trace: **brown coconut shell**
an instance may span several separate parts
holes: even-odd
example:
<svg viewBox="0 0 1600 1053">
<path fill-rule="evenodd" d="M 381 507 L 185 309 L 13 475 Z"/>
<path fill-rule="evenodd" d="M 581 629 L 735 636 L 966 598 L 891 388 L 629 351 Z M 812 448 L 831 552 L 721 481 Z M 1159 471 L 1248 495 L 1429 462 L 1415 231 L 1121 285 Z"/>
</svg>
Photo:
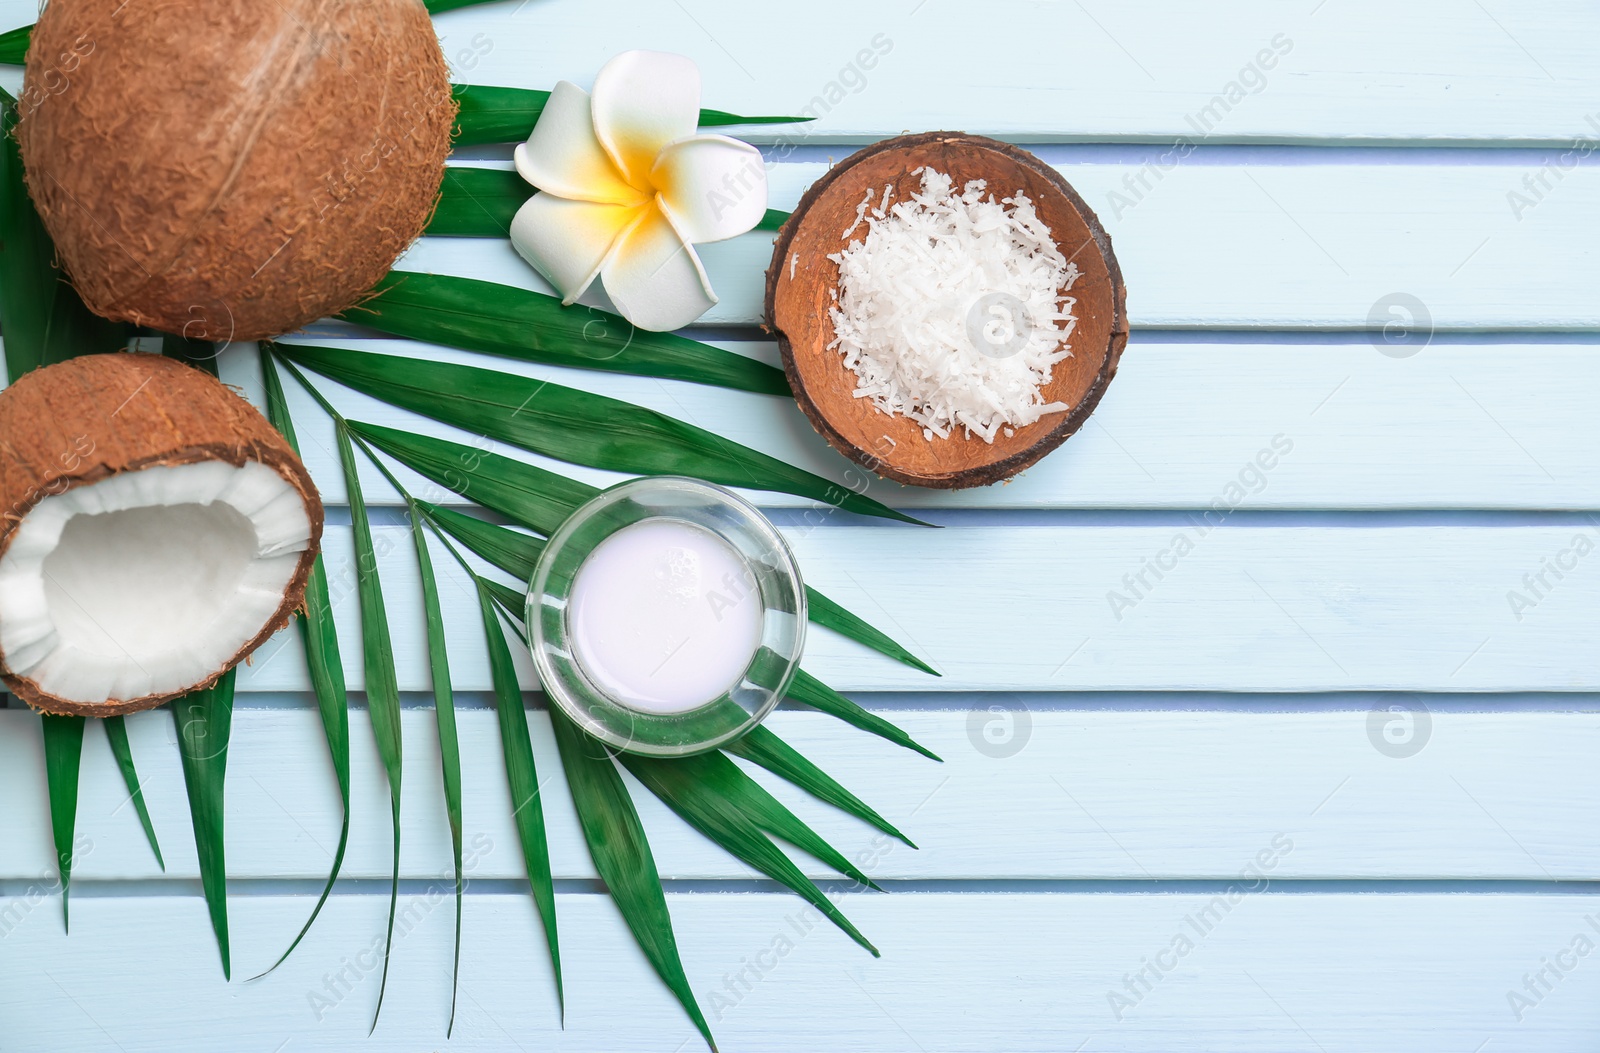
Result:
<svg viewBox="0 0 1600 1053">
<path fill-rule="evenodd" d="M 4 554 L 24 517 L 44 497 L 145 467 L 220 460 L 239 468 L 252 459 L 272 468 L 302 494 L 312 526 L 312 539 L 274 617 L 216 675 L 235 665 L 287 623 L 302 601 L 306 581 L 319 550 L 324 515 L 322 503 L 309 472 L 281 434 L 250 404 L 210 374 L 163 356 L 135 353 L 85 355 L 27 373 L 0 394 L 0 557 Z M 155 707 L 174 695 L 153 696 L 91 704 L 59 698 L 12 674 L 0 652 L 0 680 L 28 705 L 50 713 L 107 716 Z"/>
<path fill-rule="evenodd" d="M 17 129 L 29 190 L 68 275 L 87 305 L 101 315 L 199 339 L 246 340 L 281 334 L 349 306 L 370 290 L 425 226 L 436 203 L 456 110 L 443 55 L 421 0 L 50 0 L 32 33 Z"/>
<path fill-rule="evenodd" d="M 766 279 L 766 319 L 778 342 L 782 361 L 797 402 L 817 431 L 837 450 L 881 476 L 912 485 L 945 489 L 974 487 L 1004 480 L 1037 462 L 1080 429 L 1106 392 L 1128 338 L 1125 285 L 1108 236 L 1092 209 L 1057 171 L 1026 151 L 992 139 L 952 132 L 933 132 L 891 138 L 854 153 L 814 182 L 780 232 Z M 1000 199 L 1021 190 L 1029 196 L 1063 255 L 1078 266 L 1081 275 L 1071 289 L 1077 321 L 1070 342 L 1073 356 L 1055 365 L 1043 399 L 1067 403 L 1071 410 L 1049 414 L 989 443 L 958 430 L 945 438 L 925 439 L 921 426 L 903 416 L 884 414 L 868 399 L 854 397 L 857 379 L 844 365 L 843 354 L 829 346 L 835 336 L 830 314 L 840 269 L 828 256 L 840 252 L 863 233 L 845 236 L 869 187 L 876 195 L 892 183 L 896 202 L 920 190 L 923 165 L 951 176 L 957 189 L 973 179 L 985 180 L 991 194 Z"/>
</svg>

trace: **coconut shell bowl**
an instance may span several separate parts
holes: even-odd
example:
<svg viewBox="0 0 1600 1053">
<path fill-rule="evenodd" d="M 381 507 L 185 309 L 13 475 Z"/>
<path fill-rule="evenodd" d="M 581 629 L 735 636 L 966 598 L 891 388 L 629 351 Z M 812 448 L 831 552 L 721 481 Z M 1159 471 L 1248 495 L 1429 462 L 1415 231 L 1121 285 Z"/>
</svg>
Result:
<svg viewBox="0 0 1600 1053">
<path fill-rule="evenodd" d="M 766 284 L 765 317 L 779 344 L 783 364 L 798 403 L 817 431 L 837 450 L 881 476 L 911 485 L 947 489 L 974 487 L 1002 481 L 1032 465 L 1076 432 L 1098 404 L 1115 372 L 1128 335 L 1123 281 L 1108 237 L 1092 210 L 1058 173 L 1028 152 L 995 140 L 956 133 L 937 132 L 892 138 L 861 150 L 834 167 L 808 190 L 778 236 Z M 926 166 L 949 175 L 958 190 L 971 180 L 983 180 L 996 200 L 1024 191 L 1064 256 L 1077 265 L 1079 276 L 1069 292 L 1077 321 L 1069 342 L 1073 356 L 1057 363 L 1041 393 L 1046 402 L 1064 402 L 1070 409 L 1043 415 L 1032 424 L 1000 431 L 991 444 L 958 428 L 945 438 L 925 438 L 922 427 L 907 417 L 883 413 L 870 398 L 855 397 L 856 377 L 845 365 L 841 351 L 829 347 L 835 336 L 830 314 L 840 276 L 840 266 L 828 258 L 866 235 L 865 222 L 847 236 L 869 187 L 879 193 L 893 183 L 893 201 L 905 201 L 922 188 L 919 170 Z"/>
</svg>

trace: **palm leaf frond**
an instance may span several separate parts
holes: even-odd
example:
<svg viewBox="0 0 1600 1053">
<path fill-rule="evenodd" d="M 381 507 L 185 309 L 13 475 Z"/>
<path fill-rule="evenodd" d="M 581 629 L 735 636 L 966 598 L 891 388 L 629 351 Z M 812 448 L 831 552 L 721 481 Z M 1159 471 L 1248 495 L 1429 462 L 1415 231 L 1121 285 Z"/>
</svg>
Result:
<svg viewBox="0 0 1600 1053">
<path fill-rule="evenodd" d="M 179 752 L 189 801 L 203 893 L 218 944 L 225 978 L 231 978 L 231 956 L 226 897 L 226 877 L 224 827 L 224 792 L 236 674 L 231 668 L 210 685 L 173 701 L 171 707 L 177 732 Z"/>
<path fill-rule="evenodd" d="M 348 423 L 352 432 L 413 470 L 448 489 L 540 533 L 549 535 L 577 507 L 599 492 L 596 488 L 517 460 L 458 443 L 353 420 Z"/>
<path fill-rule="evenodd" d="M 437 15 L 449 11 L 489 2 L 489 0 L 425 0 L 425 6 L 430 15 Z"/>
<path fill-rule="evenodd" d="M 587 737 L 555 708 L 550 715 L 561 759 L 589 851 L 604 884 L 646 957 L 676 997 L 713 1051 L 716 1045 L 684 972 L 659 875 L 636 810 L 611 757 L 599 743 Z"/>
<path fill-rule="evenodd" d="M 772 834 L 790 842 L 865 885 L 875 888 L 870 879 L 721 753 L 713 752 L 668 760 L 621 754 L 618 758 L 629 771 L 685 821 L 733 855 L 799 894 L 875 957 L 880 953 L 824 894 L 766 835 Z"/>
<path fill-rule="evenodd" d="M 865 709 L 802 669 L 797 671 L 785 697 L 839 718 L 861 729 L 942 763 L 942 758 L 918 743 L 897 726 Z"/>
<path fill-rule="evenodd" d="M 942 676 L 936 670 L 892 638 L 815 589 L 807 586 L 807 610 L 809 621 L 821 625 L 869 647 L 910 667 L 935 676 Z"/>
<path fill-rule="evenodd" d="M 722 747 L 725 752 L 748 760 L 785 779 L 819 799 L 857 817 L 912 847 L 917 848 L 905 835 L 876 811 L 801 754 L 765 725 L 758 725 L 741 737 Z"/>
<path fill-rule="evenodd" d="M 542 113 L 551 92 L 544 90 L 458 84 L 452 87 L 459 109 L 454 143 L 457 147 L 521 141 L 527 139 Z M 713 109 L 702 109 L 698 120 L 701 127 L 802 123 L 813 118 L 800 116 L 746 116 Z"/>
<path fill-rule="evenodd" d="M 24 63 L 33 28 L 30 24 L 0 34 L 0 64 L 20 65 Z"/>
<path fill-rule="evenodd" d="M 445 169 L 438 202 L 425 233 L 432 236 L 507 237 L 515 214 L 535 191 L 514 169 L 497 169 L 453 164 Z"/>
<path fill-rule="evenodd" d="M 431 684 L 434 697 L 440 750 L 442 784 L 451 839 L 455 884 L 456 907 L 451 1006 L 447 1037 L 453 1032 L 459 980 L 464 890 L 463 859 L 463 814 L 460 752 L 442 610 L 436 578 L 420 512 L 413 505 L 410 518 L 422 589 Z"/>
<path fill-rule="evenodd" d="M 492 523 L 452 509 L 420 501 L 418 505 L 429 520 L 483 559 L 522 582 L 530 581 L 545 545 L 545 539 Z"/>
<path fill-rule="evenodd" d="M 348 693 L 324 560 L 319 553 L 308 576 L 302 610 L 296 613 L 295 619 L 306 657 L 307 668 L 340 794 L 342 813 L 340 835 L 330 870 L 315 907 L 289 946 L 266 972 L 276 969 L 300 944 L 325 905 L 340 872 L 348 845 L 350 829 L 351 758 L 348 713 Z M 274 359 L 263 349 L 260 356 L 269 419 L 297 453 L 300 448 Z"/>
<path fill-rule="evenodd" d="M 631 474 L 681 474 L 731 486 L 789 493 L 866 515 L 913 523 L 915 519 L 841 485 L 667 415 L 613 398 L 544 381 L 476 367 L 346 349 L 282 344 L 278 350 L 286 358 L 363 393 L 439 421 L 569 463 Z"/>
<path fill-rule="evenodd" d="M 104 718 L 103 723 L 113 756 L 123 777 L 128 794 L 149 844 L 161 870 L 165 871 L 164 861 L 148 810 L 139 776 L 135 765 L 124 717 L 117 715 Z"/>
<path fill-rule="evenodd" d="M 516 590 L 502 584 L 484 579 L 479 579 L 480 583 L 488 592 L 490 596 L 505 614 L 515 635 L 526 645 L 526 637 L 521 626 L 524 612 L 525 596 Z"/>
<path fill-rule="evenodd" d="M 399 697 L 393 649 L 370 524 L 348 429 L 341 422 L 336 422 L 336 436 L 347 489 L 356 553 L 356 579 L 361 615 L 364 664 L 369 712 L 379 753 L 387 775 L 391 799 L 393 858 L 390 906 L 382 975 L 372 1026 L 375 1030 L 382 1004 L 392 950 L 400 863 L 402 750 Z"/>
<path fill-rule="evenodd" d="M 554 891 L 540 789 L 525 708 L 512 657 L 490 593 L 480 583 L 478 594 L 487 647 L 513 811 L 532 893 L 544 927 L 553 965 L 558 1001 L 565 1007 L 556 922 Z"/>
<path fill-rule="evenodd" d="M 638 330 L 620 316 L 585 306 L 564 306 L 556 296 L 472 278 L 392 270 L 382 279 L 370 297 L 340 314 L 344 320 L 394 335 L 524 361 L 687 381 L 762 394 L 789 395 L 785 374 L 771 365 L 677 335 Z"/>
<path fill-rule="evenodd" d="M 64 929 L 70 930 L 68 898 L 74 856 L 75 822 L 79 792 L 79 781 L 82 747 L 86 718 L 79 716 L 64 716 L 41 714 L 47 786 L 53 838 L 61 882 Z"/>
</svg>

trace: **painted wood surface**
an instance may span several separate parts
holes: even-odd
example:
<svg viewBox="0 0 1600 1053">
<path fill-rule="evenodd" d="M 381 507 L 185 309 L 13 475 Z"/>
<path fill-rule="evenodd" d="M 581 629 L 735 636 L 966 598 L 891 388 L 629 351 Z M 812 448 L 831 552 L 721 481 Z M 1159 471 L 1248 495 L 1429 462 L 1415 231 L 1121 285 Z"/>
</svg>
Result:
<svg viewBox="0 0 1600 1053">
<path fill-rule="evenodd" d="M 702 66 L 708 104 L 745 113 L 816 113 L 821 118 L 804 130 L 808 142 L 837 143 L 879 138 L 907 129 L 951 127 L 1042 143 L 1170 140 L 1178 136 L 1223 141 L 1557 142 L 1596 133 L 1588 120 L 1599 79 L 1585 44 L 1600 28 L 1600 15 L 1579 0 L 1531 6 L 1496 0 L 1475 5 L 1433 0 L 1401 5 L 1372 0 L 1293 4 L 1248 0 L 1207 7 L 991 0 L 984 19 L 965 18 L 950 0 L 898 3 L 819 0 L 802 8 L 763 10 L 758 18 L 735 0 L 695 0 L 663 5 L 646 0 L 617 0 L 600 20 L 578 0 L 517 1 L 442 15 L 436 23 L 457 81 L 544 87 L 564 78 L 586 84 L 610 54 L 644 46 L 691 55 Z M 4 0 L 0 17 L 7 28 L 36 18 L 35 0 Z M 773 140 L 789 130 L 761 129 L 750 138 Z"/>
<path fill-rule="evenodd" d="M 1351 529 L 1317 529 L 1304 522 L 1235 513 L 1213 528 L 1200 512 L 1050 525 L 975 525 L 944 528 L 807 525 L 783 528 L 811 584 L 929 657 L 944 676 L 931 678 L 823 629 L 808 636 L 806 667 L 845 691 L 1190 691 L 1278 692 L 1399 690 L 1433 692 L 1600 691 L 1600 652 L 1588 645 L 1600 627 L 1600 527 L 1583 516 L 1490 526 L 1351 524 Z M 467 691 L 490 688 L 475 598 L 461 576 L 439 571 L 455 683 Z M 419 610 L 420 592 L 408 527 L 373 528 L 388 601 L 398 610 Z M 286 633 L 265 644 L 239 678 L 241 692 L 299 690 L 307 684 L 296 636 Z M 342 639 L 359 640 L 349 528 L 331 525 L 324 535 L 330 579 Z M 402 690 L 427 690 L 422 620 L 391 619 Z M 352 690 L 362 684 L 359 651 L 352 646 L 344 657 Z M 1560 581 L 1545 567 L 1572 562 Z"/>
<path fill-rule="evenodd" d="M 834 454 L 786 400 L 634 377 L 542 367 L 401 341 L 330 338 L 328 342 L 394 354 L 457 362 L 579 386 L 675 416 L 903 508 L 1205 510 L 1238 483 L 1247 493 L 1237 506 L 1246 510 L 1592 510 L 1600 506 L 1600 478 L 1591 453 L 1600 446 L 1600 416 L 1594 411 L 1594 392 L 1600 389 L 1600 356 L 1586 337 L 1441 336 L 1401 359 L 1385 353 L 1364 334 L 1135 333 L 1106 396 L 1083 430 L 1056 452 L 1006 485 L 951 492 L 924 490 L 872 478 Z M 422 419 L 325 380 L 317 383 L 350 418 L 418 431 L 520 459 L 600 485 L 621 481 L 622 476 L 550 460 Z M 330 424 L 308 395 L 290 385 L 287 391 L 310 467 L 330 502 L 345 497 Z M 229 353 L 221 359 L 224 378 L 253 394 L 261 389 L 255 355 Z M 377 471 L 362 463 L 368 503 L 391 504 L 399 501 Z M 391 463 L 412 491 L 454 504 L 454 495 Z M 720 346 L 776 362 L 775 346 L 755 341 L 718 341 Z M 807 507 L 802 499 L 769 492 L 749 495 L 765 508 Z M 1271 469 L 1250 468 L 1265 450 Z M 1274 439 L 1293 448 L 1275 456 Z"/>
<path fill-rule="evenodd" d="M 1590 152 L 1600 136 L 1593 5 L 1350 1 L 1128 6 L 995 0 L 973 21 L 947 0 L 750 7 L 725 0 L 504 1 L 438 18 L 457 81 L 538 87 L 591 77 L 609 55 L 635 45 L 681 51 L 702 64 L 708 106 L 818 115 L 810 125 L 750 130 L 768 152 L 774 207 L 789 207 L 833 157 L 902 129 L 958 128 L 1032 144 L 1080 190 L 1110 231 L 1129 286 L 1133 338 L 1118 377 L 1085 431 L 1010 486 L 949 495 L 875 484 L 870 493 L 945 525 L 938 531 L 875 524 L 764 493 L 813 583 L 931 658 L 943 679 L 913 673 L 822 630 L 811 637 L 807 666 L 942 754 L 938 765 L 801 708 L 781 709 L 771 726 L 908 832 L 914 852 L 757 771 L 758 778 L 889 889 L 861 895 L 796 853 L 885 953 L 875 960 L 686 828 L 636 785 L 693 983 L 724 1050 L 1407 1051 L 1591 1050 L 1600 1027 L 1600 958 L 1569 951 L 1580 934 L 1600 945 L 1600 774 L 1600 559 L 1573 539 L 1600 537 L 1597 401 L 1600 186 Z M 203 907 L 169 715 L 143 714 L 128 724 L 169 871 L 156 869 L 98 728 L 88 736 L 72 935 L 63 935 L 45 811 L 37 718 L 0 712 L 0 948 L 13 968 L 0 998 L 0 1050 L 695 1049 L 698 1040 L 628 938 L 582 850 L 538 694 L 527 695 L 558 882 L 569 1001 L 563 1031 L 515 844 L 476 616 L 450 568 L 441 567 L 453 663 L 461 686 L 469 870 L 460 1016 L 447 1043 L 451 924 L 447 848 L 413 562 L 391 492 L 367 475 L 406 696 L 402 926 L 382 1022 L 368 1039 L 387 886 L 386 792 L 357 693 L 353 833 L 345 880 L 297 956 L 265 981 L 223 983 Z M 273 960 L 309 912 L 337 834 L 337 798 L 294 638 L 272 640 L 243 674 L 229 778 L 230 907 L 240 976 Z M 493 360 L 478 364 L 586 387 L 665 411 L 848 484 L 862 482 L 776 399 Z M 702 250 L 722 301 L 697 332 L 770 360 L 755 331 L 771 236 L 751 235 Z M 328 548 L 351 685 L 361 685 L 346 498 L 317 409 L 291 389 L 308 461 L 330 504 Z M 405 265 L 544 288 L 504 243 L 430 237 Z M 307 339 L 464 361 L 471 357 L 323 323 Z M 327 384 L 352 416 L 474 441 Z M 259 398 L 252 351 L 234 347 L 222 357 L 224 377 Z M 0 0 L 0 29 L 33 20 L 31 0 Z M 487 147 L 458 162 L 504 167 L 506 151 Z M 597 484 L 616 476 L 559 466 Z"/>
<path fill-rule="evenodd" d="M 1193 892 L 953 895 L 940 893 L 843 896 L 843 910 L 894 952 L 878 960 L 801 911 L 791 897 L 766 894 L 670 894 L 687 968 L 724 1049 L 836 1048 L 903 1052 L 992 1050 L 1164 1053 L 1175 1048 L 1362 1053 L 1437 1053 L 1498 1048 L 1583 1053 L 1600 1025 L 1600 962 L 1569 952 L 1577 936 L 1594 935 L 1595 898 L 1581 894 L 1296 894 L 1254 877 Z M 466 913 L 462 985 L 454 1040 L 446 1044 L 452 912 L 442 884 L 408 887 L 383 1016 L 374 1036 L 367 1035 L 377 988 L 375 936 L 383 924 L 387 895 L 344 895 L 284 968 L 255 984 L 221 985 L 199 897 L 82 896 L 68 938 L 45 906 L 26 916 L 5 942 L 9 951 L 49 966 L 13 973 L 0 996 L 9 1045 L 103 1053 L 163 1053 L 171 1048 L 172 1018 L 196 1036 L 246 1036 L 264 1050 L 671 1050 L 693 1048 L 699 1040 L 636 954 L 613 907 L 597 894 L 561 894 L 568 1001 L 562 1029 L 541 934 L 529 900 L 515 893 L 474 893 Z M 308 896 L 235 896 L 236 959 L 265 968 L 310 906 Z M 1576 965 L 1518 1019 L 1506 996 L 1564 950 Z M 1107 998 L 1128 990 L 1126 978 L 1156 960 L 1173 964 L 1130 1008 Z M 1186 933 L 1195 946 L 1179 959 L 1173 941 Z M 98 997 L 114 978 L 116 997 Z"/>
<path fill-rule="evenodd" d="M 1200 147 L 1181 155 L 1170 146 L 1037 148 L 1086 199 L 1106 226 L 1129 289 L 1128 312 L 1132 327 L 1201 328 L 1381 329 L 1388 322 L 1424 317 L 1438 329 L 1592 330 L 1600 326 L 1600 310 L 1590 295 L 1600 258 L 1587 234 L 1600 218 L 1600 167 L 1558 149 L 1501 151 Z M 702 323 L 749 325 L 762 321 L 763 274 L 771 259 L 772 235 L 758 232 L 698 249 L 721 300 Z M 403 257 L 402 265 L 549 290 L 506 242 L 488 246 L 478 238 L 424 238 Z M 827 150 L 809 150 L 771 170 L 773 207 L 792 208 L 806 186 L 826 169 Z M 1388 296 L 1414 296 L 1424 308 L 1396 313 Z"/>
<path fill-rule="evenodd" d="M 941 765 L 845 727 L 821 714 L 785 710 L 770 719 L 774 731 L 850 783 L 920 847 L 894 844 L 871 874 L 879 882 L 1044 882 L 1228 880 L 1278 833 L 1296 843 L 1272 874 L 1283 880 L 1582 881 L 1600 868 L 1600 845 L 1567 832 L 1600 823 L 1599 714 L 1587 699 L 1558 710 L 1549 699 L 1522 701 L 1515 710 L 1489 710 L 1471 697 L 1272 698 L 1224 705 L 1219 698 L 1129 698 L 985 694 L 950 698 L 946 707 L 882 710 L 945 760 Z M 268 699 L 247 701 L 236 717 L 227 818 L 230 875 L 238 880 L 324 878 L 338 837 L 339 807 L 326 752 L 308 748 L 319 736 L 314 712 Z M 77 830 L 85 843 L 73 874 L 78 884 L 161 878 L 102 736 L 90 731 Z M 459 722 L 465 769 L 465 840 L 482 845 L 472 874 L 485 880 L 522 878 L 495 717 L 484 699 L 467 698 Z M 401 871 L 418 881 L 450 874 L 451 860 L 431 710 L 416 708 L 404 712 L 406 826 Z M 171 717 L 159 712 L 131 719 L 130 732 L 171 879 L 197 877 Z M 387 792 L 364 711 L 352 716 L 354 817 L 344 875 L 386 881 L 390 872 Z M 662 876 L 675 880 L 753 879 L 757 875 L 690 830 L 636 785 Z M 881 834 L 752 766 L 753 775 L 849 856 L 885 849 Z M 0 882 L 49 881 L 55 867 L 46 815 L 21 808 L 13 818 Z M 595 879 L 563 780 L 556 775 L 543 788 L 555 876 L 566 881 Z M 38 729 L 29 714 L 0 713 L 0 764 L 19 785 L 44 779 Z M 539 711 L 529 715 L 542 777 L 556 774 L 548 720 Z M 803 861 L 817 879 L 840 878 L 808 857 Z"/>
</svg>

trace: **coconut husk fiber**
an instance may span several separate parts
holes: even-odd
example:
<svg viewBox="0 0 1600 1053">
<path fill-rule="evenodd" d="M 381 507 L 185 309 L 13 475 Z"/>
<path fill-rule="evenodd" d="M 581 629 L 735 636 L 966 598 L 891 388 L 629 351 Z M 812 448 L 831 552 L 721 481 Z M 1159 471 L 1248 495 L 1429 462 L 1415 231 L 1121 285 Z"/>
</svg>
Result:
<svg viewBox="0 0 1600 1053">
<path fill-rule="evenodd" d="M 17 132 L 29 189 L 70 279 L 89 307 L 101 315 L 203 340 L 255 339 L 284 333 L 347 307 L 371 289 L 424 227 L 436 202 L 456 108 L 432 23 L 420 0 L 50 0 L 36 25 L 29 50 Z"/>
<path fill-rule="evenodd" d="M 305 584 L 320 547 L 324 508 L 310 475 L 289 444 L 256 409 L 212 375 L 175 360 L 152 354 L 119 353 L 81 356 L 25 374 L 0 395 L 0 557 L 31 508 L 46 497 L 140 468 L 218 460 L 239 467 L 251 459 L 272 468 L 303 496 L 312 528 L 311 538 L 275 616 L 216 675 L 237 663 L 283 626 L 302 602 Z M 46 694 L 29 681 L 12 675 L 0 653 L 0 674 L 9 689 L 30 705 L 49 712 L 105 716 L 153 707 L 169 697 L 148 697 L 88 705 Z"/>
</svg>

